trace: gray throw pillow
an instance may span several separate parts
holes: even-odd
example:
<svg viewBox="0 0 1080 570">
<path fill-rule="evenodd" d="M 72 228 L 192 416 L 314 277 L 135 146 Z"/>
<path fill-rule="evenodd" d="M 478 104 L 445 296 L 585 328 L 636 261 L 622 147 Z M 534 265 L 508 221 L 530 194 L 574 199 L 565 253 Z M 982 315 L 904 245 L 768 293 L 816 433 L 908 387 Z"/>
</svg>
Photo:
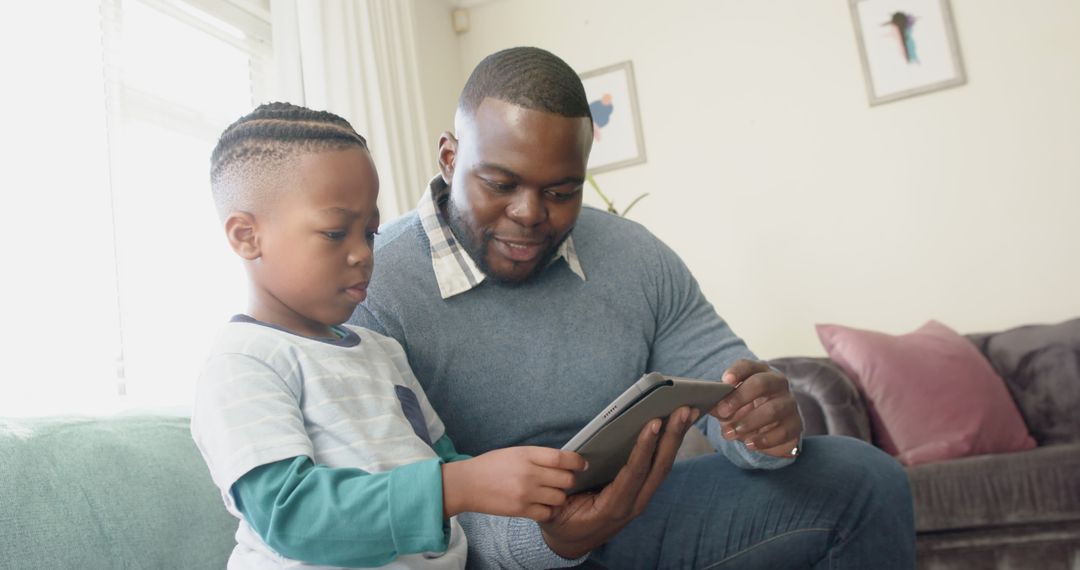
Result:
<svg viewBox="0 0 1080 570">
<path fill-rule="evenodd" d="M 1005 381 L 1033 436 L 1040 445 L 1080 441 L 1080 375 L 1080 318 L 1053 325 L 1029 325 L 996 333 L 968 335 Z"/>
</svg>

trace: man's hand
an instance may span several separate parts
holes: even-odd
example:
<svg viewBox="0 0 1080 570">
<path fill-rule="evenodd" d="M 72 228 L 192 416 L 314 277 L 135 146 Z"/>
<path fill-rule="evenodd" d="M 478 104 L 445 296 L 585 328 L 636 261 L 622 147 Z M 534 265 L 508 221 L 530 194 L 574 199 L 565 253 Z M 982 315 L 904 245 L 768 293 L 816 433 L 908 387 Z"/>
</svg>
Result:
<svg viewBox="0 0 1080 570">
<path fill-rule="evenodd" d="M 803 428 L 794 397 L 790 391 L 788 379 L 762 362 L 739 360 L 723 374 L 722 382 L 739 386 L 709 413 L 720 420 L 725 440 L 742 440 L 748 448 L 776 457 L 791 457 L 798 454 L 797 444 Z"/>
<path fill-rule="evenodd" d="M 620 470 L 615 479 L 598 493 L 584 493 L 571 496 L 563 506 L 555 509 L 552 518 L 540 525 L 546 542 L 551 549 L 562 557 L 571 559 L 579 557 L 606 542 L 643 511 L 651 498 L 669 472 L 679 447 L 687 430 L 698 418 L 699 412 L 684 406 L 672 413 L 661 433 L 661 419 L 653 419 L 640 433 L 626 465 Z"/>
<path fill-rule="evenodd" d="M 442 465 L 444 516 L 449 517 L 465 511 L 505 516 L 524 517 L 543 522 L 551 517 L 553 509 L 565 503 L 567 498 L 566 491 L 574 484 L 574 471 L 585 470 L 586 462 L 579 454 L 542 447 L 521 446 L 495 450 L 467 460 Z"/>
</svg>

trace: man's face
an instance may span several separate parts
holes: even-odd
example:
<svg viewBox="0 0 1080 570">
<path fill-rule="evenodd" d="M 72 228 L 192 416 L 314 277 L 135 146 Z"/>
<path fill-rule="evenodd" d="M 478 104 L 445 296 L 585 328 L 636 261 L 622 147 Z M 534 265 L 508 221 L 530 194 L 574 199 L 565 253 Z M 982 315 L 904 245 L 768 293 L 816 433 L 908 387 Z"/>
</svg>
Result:
<svg viewBox="0 0 1080 570">
<path fill-rule="evenodd" d="M 440 142 L 440 166 L 444 180 L 452 187 L 445 213 L 455 234 L 470 255 L 487 275 L 499 281 L 510 283 L 523 282 L 542 269 L 571 231 L 580 212 L 587 161 L 592 141 L 592 128 L 588 117 L 572 118 L 524 108 L 488 97 L 480 104 L 472 118 L 460 112 L 456 122 L 456 137 L 445 133 Z"/>
<path fill-rule="evenodd" d="M 360 302 L 364 300 L 373 267 L 372 240 L 379 224 L 379 214 L 376 203 L 380 183 L 368 152 L 358 147 L 305 154 L 298 158 L 290 175 L 280 183 L 289 185 L 268 211 L 257 219 L 260 255 L 251 269 L 254 282 L 253 317 L 308 336 L 326 336 L 330 326 L 346 321 Z"/>
</svg>

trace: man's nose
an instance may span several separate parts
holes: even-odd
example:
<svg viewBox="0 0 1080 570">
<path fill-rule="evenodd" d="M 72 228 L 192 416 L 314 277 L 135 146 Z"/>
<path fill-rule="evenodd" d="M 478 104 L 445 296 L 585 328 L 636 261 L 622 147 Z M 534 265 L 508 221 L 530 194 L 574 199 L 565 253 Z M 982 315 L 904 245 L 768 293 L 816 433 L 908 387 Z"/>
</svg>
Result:
<svg viewBox="0 0 1080 570">
<path fill-rule="evenodd" d="M 539 192 L 531 189 L 520 189 L 512 199 L 506 210 L 508 217 L 522 226 L 533 227 L 547 220 L 547 210 Z"/>
</svg>

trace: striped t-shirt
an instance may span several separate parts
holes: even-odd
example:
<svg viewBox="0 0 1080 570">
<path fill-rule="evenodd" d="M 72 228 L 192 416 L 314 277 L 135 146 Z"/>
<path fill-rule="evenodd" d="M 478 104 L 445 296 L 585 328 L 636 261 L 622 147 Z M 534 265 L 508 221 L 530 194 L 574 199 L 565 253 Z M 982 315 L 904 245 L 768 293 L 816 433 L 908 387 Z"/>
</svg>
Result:
<svg viewBox="0 0 1080 570">
<path fill-rule="evenodd" d="M 229 568 L 309 567 L 284 558 L 271 550 L 245 521 L 229 492 L 234 482 L 255 467 L 299 456 L 310 457 L 314 463 L 331 467 L 354 467 L 370 473 L 386 472 L 400 466 L 439 457 L 430 445 L 444 435 L 444 427 L 415 379 L 401 346 L 394 340 L 363 328 L 341 326 L 342 339 L 310 339 L 242 316 L 225 325 L 200 376 L 192 419 L 192 434 L 229 511 L 240 520 Z M 404 555 L 386 567 L 395 568 L 463 568 L 468 545 L 459 524 L 451 519 L 449 547 L 441 557 L 433 553 Z"/>
</svg>

